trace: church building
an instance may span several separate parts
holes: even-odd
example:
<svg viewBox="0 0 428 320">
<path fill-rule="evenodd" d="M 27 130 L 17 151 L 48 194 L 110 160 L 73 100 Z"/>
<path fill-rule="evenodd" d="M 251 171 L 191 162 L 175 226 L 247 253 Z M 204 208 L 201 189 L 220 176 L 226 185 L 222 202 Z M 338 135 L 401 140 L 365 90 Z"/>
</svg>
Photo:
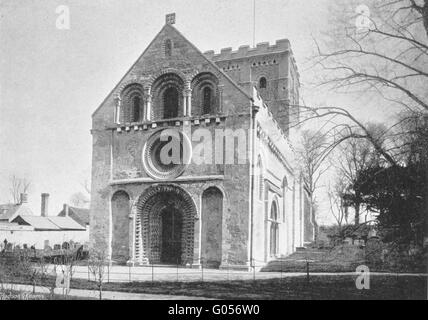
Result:
<svg viewBox="0 0 428 320">
<path fill-rule="evenodd" d="M 255 47 L 241 46 L 236 52 L 227 47 L 217 54 L 212 51 L 203 53 L 188 40 L 175 27 L 175 14 L 166 15 L 166 23 L 150 44 L 93 114 L 92 121 L 93 152 L 92 157 L 92 188 L 90 218 L 90 237 L 92 248 L 106 252 L 114 262 L 136 265 L 160 264 L 218 268 L 231 267 L 245 269 L 265 264 L 269 261 L 289 254 L 313 240 L 314 228 L 311 219 L 307 192 L 296 161 L 292 142 L 299 131 L 289 123 L 297 123 L 300 114 L 297 106 L 299 99 L 299 75 L 288 39 L 278 40 L 275 44 L 261 43 Z"/>
</svg>

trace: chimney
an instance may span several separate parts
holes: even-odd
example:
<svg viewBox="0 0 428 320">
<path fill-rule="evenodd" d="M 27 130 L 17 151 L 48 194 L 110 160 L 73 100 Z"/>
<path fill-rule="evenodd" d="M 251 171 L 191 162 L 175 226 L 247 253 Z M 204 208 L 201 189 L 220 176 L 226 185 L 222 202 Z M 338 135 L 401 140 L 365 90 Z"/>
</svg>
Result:
<svg viewBox="0 0 428 320">
<path fill-rule="evenodd" d="M 49 194 L 47 193 L 42 193 L 41 196 L 41 216 L 44 217 L 48 216 L 48 206 Z"/>
<path fill-rule="evenodd" d="M 63 210 L 65 214 L 65 217 L 68 217 L 69 215 L 69 208 L 68 204 L 64 204 L 63 206 Z"/>
<path fill-rule="evenodd" d="M 26 193 L 21 193 L 20 196 L 20 204 L 27 203 L 28 201 L 28 194 Z"/>
</svg>

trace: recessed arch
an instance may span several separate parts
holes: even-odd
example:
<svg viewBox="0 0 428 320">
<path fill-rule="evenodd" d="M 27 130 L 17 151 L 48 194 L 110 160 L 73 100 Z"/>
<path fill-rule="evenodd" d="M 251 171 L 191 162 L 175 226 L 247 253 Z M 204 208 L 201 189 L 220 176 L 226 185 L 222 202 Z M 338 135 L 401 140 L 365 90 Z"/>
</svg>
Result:
<svg viewBox="0 0 428 320">
<path fill-rule="evenodd" d="M 138 83 L 131 83 L 123 89 L 121 93 L 122 109 L 120 122 L 138 122 L 142 120 L 143 109 L 143 105 L 144 90 L 142 85 Z"/>
<path fill-rule="evenodd" d="M 280 214 L 279 209 L 277 198 L 274 198 L 271 204 L 270 213 L 269 212 L 270 228 L 270 239 L 269 244 L 270 252 L 270 256 L 275 256 L 278 254 L 279 250 L 279 218 Z"/>
<path fill-rule="evenodd" d="M 192 115 L 197 115 L 212 114 L 218 112 L 219 108 L 219 93 L 218 86 L 219 82 L 217 77 L 213 73 L 209 72 L 201 72 L 194 77 L 191 82 L 192 96 Z"/>
<path fill-rule="evenodd" d="M 168 184 L 160 184 L 148 188 L 139 198 L 137 205 L 135 252 L 136 259 L 146 263 L 159 263 L 164 262 L 168 263 L 193 264 L 194 236 L 194 225 L 197 214 L 196 206 L 190 195 L 180 187 Z M 176 220 L 179 221 L 178 226 L 172 226 L 173 233 L 181 230 L 179 237 L 166 242 L 165 233 L 162 223 L 171 223 L 175 218 L 163 220 L 165 215 L 175 215 Z M 165 261 L 166 256 L 168 259 L 168 253 L 178 255 L 170 257 L 171 259 L 180 258 L 176 261 Z M 175 246 L 178 240 L 176 239 L 180 239 L 179 247 Z"/>
<path fill-rule="evenodd" d="M 129 194 L 123 190 L 119 190 L 114 193 L 111 198 L 111 210 L 112 232 L 112 241 L 111 245 L 112 251 L 112 259 L 116 261 L 122 262 L 126 262 L 129 258 L 129 216 L 131 212 L 131 203 Z"/>
<path fill-rule="evenodd" d="M 153 105 L 152 112 L 155 120 L 162 119 L 168 119 L 183 116 L 183 94 L 185 83 L 179 75 L 175 73 L 167 73 L 158 77 L 153 83 L 151 90 L 153 98 Z"/>
<path fill-rule="evenodd" d="M 216 268 L 220 266 L 222 258 L 222 236 L 223 214 L 223 210 L 224 200 L 223 193 L 219 188 L 212 186 L 203 191 L 201 198 L 202 198 L 201 215 L 202 219 L 201 246 L 201 262 L 207 266 Z"/>
</svg>

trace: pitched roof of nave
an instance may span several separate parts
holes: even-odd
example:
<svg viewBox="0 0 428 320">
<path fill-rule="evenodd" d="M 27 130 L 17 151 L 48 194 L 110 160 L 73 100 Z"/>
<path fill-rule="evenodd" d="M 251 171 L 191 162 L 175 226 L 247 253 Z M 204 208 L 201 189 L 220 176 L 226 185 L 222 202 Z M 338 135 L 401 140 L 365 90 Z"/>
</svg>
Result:
<svg viewBox="0 0 428 320">
<path fill-rule="evenodd" d="M 98 108 L 92 113 L 93 117 L 111 95 L 115 93 L 121 86 L 125 82 L 126 78 L 130 76 L 135 69 L 138 64 L 141 63 L 148 52 L 164 33 L 168 34 L 172 36 L 174 35 L 178 37 L 200 56 L 200 57 L 214 69 L 216 73 L 221 74 L 224 78 L 247 98 L 252 99 L 252 95 L 239 85 L 225 72 L 210 59 L 199 49 L 180 32 L 173 25 L 166 23 L 158 33 L 149 44 L 143 52 L 127 71 L 117 84 L 113 88 L 102 102 Z M 150 82 L 152 82 L 156 79 L 151 79 Z M 162 72 L 162 68 L 160 68 L 159 72 Z"/>
</svg>

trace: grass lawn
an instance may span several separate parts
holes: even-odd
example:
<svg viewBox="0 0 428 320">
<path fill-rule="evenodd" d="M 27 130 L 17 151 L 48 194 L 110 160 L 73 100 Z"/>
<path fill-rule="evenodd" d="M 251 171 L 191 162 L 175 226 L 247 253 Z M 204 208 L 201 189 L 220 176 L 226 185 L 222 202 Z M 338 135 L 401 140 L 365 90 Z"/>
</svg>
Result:
<svg viewBox="0 0 428 320">
<path fill-rule="evenodd" d="M 147 282 L 113 283 L 104 284 L 103 290 L 139 293 L 197 296 L 221 299 L 260 299 L 275 300 L 308 299 L 328 300 L 333 299 L 350 299 L 367 300 L 374 299 L 427 300 L 427 277 L 387 276 L 372 276 L 370 280 L 370 290 L 357 290 L 355 284 L 355 276 L 343 276 L 311 276 L 308 284 L 305 277 L 294 277 L 279 279 L 271 279 L 251 281 L 195 282 L 186 282 L 182 283 L 172 282 Z M 83 289 L 96 289 L 96 283 L 77 279 L 73 281 L 72 287 Z"/>
<path fill-rule="evenodd" d="M 378 300 L 382 299 L 393 300 L 427 300 L 427 276 L 401 276 L 371 275 L 370 280 L 370 290 L 358 290 L 355 285 L 356 275 L 311 275 L 308 283 L 305 276 L 270 279 L 230 281 L 182 282 L 154 281 L 140 282 L 112 282 L 103 284 L 103 291 L 115 291 L 133 293 L 177 295 L 222 299 L 287 300 L 304 299 L 333 300 Z M 93 281 L 88 281 L 84 279 L 72 279 L 70 288 L 79 289 L 97 290 L 97 284 Z M 13 283 L 30 284 L 28 280 L 15 278 Z M 44 282 L 44 286 L 48 286 L 47 282 L 55 281 L 51 278 Z M 61 295 L 55 298 L 64 299 Z M 51 298 L 47 294 L 46 299 Z"/>
</svg>

